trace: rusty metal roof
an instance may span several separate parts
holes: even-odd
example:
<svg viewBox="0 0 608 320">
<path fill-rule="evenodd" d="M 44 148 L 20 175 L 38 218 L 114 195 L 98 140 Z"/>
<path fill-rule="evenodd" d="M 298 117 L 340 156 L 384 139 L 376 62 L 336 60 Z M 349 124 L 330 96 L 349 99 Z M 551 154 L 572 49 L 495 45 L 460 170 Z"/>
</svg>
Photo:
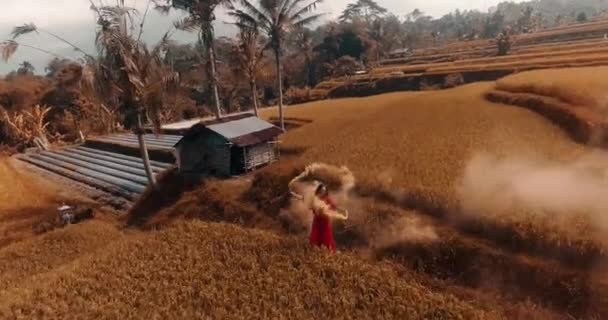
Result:
<svg viewBox="0 0 608 320">
<path fill-rule="evenodd" d="M 241 147 L 248 146 L 268 141 L 283 133 L 283 130 L 266 121 L 259 118 L 250 113 L 244 113 L 199 123 L 193 126 L 185 136 L 189 137 L 198 133 L 203 129 L 207 129 L 220 135 L 230 142 Z M 176 145 L 182 141 L 181 139 Z"/>
</svg>

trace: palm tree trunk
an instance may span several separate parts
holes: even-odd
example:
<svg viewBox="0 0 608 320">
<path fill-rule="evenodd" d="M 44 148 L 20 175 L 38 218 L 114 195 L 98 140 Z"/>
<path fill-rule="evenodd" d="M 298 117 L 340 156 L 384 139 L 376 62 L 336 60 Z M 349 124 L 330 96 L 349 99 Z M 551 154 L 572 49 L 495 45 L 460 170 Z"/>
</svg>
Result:
<svg viewBox="0 0 608 320">
<path fill-rule="evenodd" d="M 144 137 L 144 131 L 142 123 L 141 114 L 138 114 L 137 119 L 137 123 L 136 132 L 138 139 L 140 150 L 141 156 L 144 164 L 144 168 L 147 176 L 150 187 L 156 187 L 156 182 L 154 174 L 151 168 L 151 166 L 148 152 Z"/>
<path fill-rule="evenodd" d="M 219 119 L 221 118 L 221 108 L 218 88 L 217 81 L 215 58 L 215 53 L 213 43 L 208 43 L 208 53 L 210 61 L 211 74 L 211 78 L 213 94 L 216 109 L 215 107 L 216 118 Z"/>
<path fill-rule="evenodd" d="M 310 88 L 312 88 L 312 75 L 311 64 L 311 60 L 308 49 L 307 49 L 305 58 L 306 76 L 306 86 Z"/>
<path fill-rule="evenodd" d="M 285 130 L 284 122 L 283 107 L 283 89 L 281 67 L 281 60 L 280 49 L 275 49 L 276 67 L 278 85 L 279 97 L 279 112 L 280 126 L 282 130 Z"/>
<path fill-rule="evenodd" d="M 255 80 L 252 80 L 250 84 L 251 88 L 252 98 L 253 103 L 254 113 L 256 117 L 259 117 L 258 110 L 258 99 L 257 86 Z"/>
</svg>

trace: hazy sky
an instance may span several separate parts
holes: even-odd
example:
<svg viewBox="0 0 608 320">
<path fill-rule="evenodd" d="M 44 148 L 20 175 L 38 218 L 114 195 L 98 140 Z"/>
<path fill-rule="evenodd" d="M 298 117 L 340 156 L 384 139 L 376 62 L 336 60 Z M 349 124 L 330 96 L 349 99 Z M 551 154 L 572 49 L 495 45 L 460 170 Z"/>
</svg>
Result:
<svg viewBox="0 0 608 320">
<path fill-rule="evenodd" d="M 38 27 L 60 35 L 88 51 L 93 52 L 94 27 L 94 16 L 91 10 L 89 0 L 2 0 L 3 8 L 0 12 L 0 40 L 7 39 L 13 26 L 27 22 L 34 22 Z M 433 16 L 440 16 L 456 9 L 474 9 L 485 10 L 497 4 L 501 0 L 376 0 L 379 4 L 389 9 L 392 14 L 403 15 L 417 8 Z M 179 12 L 173 12 L 169 17 L 163 16 L 152 10 L 147 19 L 143 38 L 150 43 L 158 41 L 164 32 L 169 29 L 173 20 L 183 14 Z M 7 63 L 0 61 L 0 74 L 6 73 L 17 68 L 18 64 L 25 59 L 32 62 L 39 72 L 44 72 L 44 68 L 51 58 L 47 55 L 27 48 L 20 48 L 16 55 Z M 37 46 L 65 56 L 79 57 L 70 47 L 42 34 L 40 35 L 29 35 L 20 39 L 23 43 Z M 318 10 L 322 12 L 329 13 L 328 18 L 336 18 L 348 3 L 354 2 L 354 0 L 325 0 Z M 137 8 L 142 15 L 145 10 L 148 0 L 126 0 L 127 5 Z M 227 19 L 220 13 L 217 34 L 221 35 L 229 33 L 229 29 L 222 22 Z M 194 36 L 183 33 L 177 33 L 173 39 L 183 42 L 193 41 Z M 114 0 L 106 0 L 107 3 Z"/>
</svg>

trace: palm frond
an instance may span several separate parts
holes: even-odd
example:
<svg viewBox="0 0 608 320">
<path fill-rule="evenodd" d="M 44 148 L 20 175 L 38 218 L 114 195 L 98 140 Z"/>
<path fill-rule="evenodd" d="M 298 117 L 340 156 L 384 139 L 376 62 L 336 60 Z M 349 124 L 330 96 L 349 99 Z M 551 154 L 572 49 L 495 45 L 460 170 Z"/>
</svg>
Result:
<svg viewBox="0 0 608 320">
<path fill-rule="evenodd" d="M 288 6 L 282 11 L 289 14 L 293 12 L 297 7 L 300 4 L 306 0 L 296 0 L 292 2 L 291 5 Z"/>
<path fill-rule="evenodd" d="M 258 21 L 252 16 L 240 10 L 235 10 L 230 12 L 229 11 L 228 15 L 235 18 L 236 22 L 232 23 L 230 23 L 236 25 L 239 29 L 248 28 L 258 29 Z"/>
<path fill-rule="evenodd" d="M 282 0 L 278 9 L 279 12 L 288 12 L 288 9 L 298 2 L 298 0 Z"/>
<path fill-rule="evenodd" d="M 241 5 L 244 7 L 245 11 L 239 10 L 241 12 L 248 15 L 258 21 L 262 24 L 272 25 L 273 23 L 272 17 L 270 17 L 262 12 L 254 5 L 249 1 L 247 0 L 240 0 Z"/>
<path fill-rule="evenodd" d="M 137 9 L 129 7 L 115 6 L 105 6 L 98 9 L 99 14 L 99 18 L 101 21 L 105 21 L 105 23 L 109 23 L 112 25 L 120 25 L 121 20 L 124 16 L 129 20 L 130 24 L 133 24 L 133 16 L 138 14 Z"/>
<path fill-rule="evenodd" d="M 178 73 L 176 72 L 170 72 L 165 75 L 161 79 L 163 90 L 168 93 L 173 93 L 177 91 L 179 89 L 180 85 L 180 78 Z"/>
<path fill-rule="evenodd" d="M 195 32 L 199 30 L 200 28 L 200 21 L 199 21 L 195 18 L 191 16 L 188 16 L 181 19 L 174 21 L 173 26 L 177 29 L 183 31 L 191 32 Z"/>
<path fill-rule="evenodd" d="M 322 17 L 326 15 L 325 13 L 320 13 L 322 14 L 317 14 L 310 16 L 304 18 L 293 22 L 293 25 L 298 28 L 301 28 L 306 26 L 312 23 L 317 21 Z"/>
<path fill-rule="evenodd" d="M 94 0 L 89 0 L 90 4 L 91 4 L 90 9 L 94 11 L 98 16 L 101 14 L 99 8 L 93 1 Z"/>
<path fill-rule="evenodd" d="M 5 40 L 7 41 L 0 42 L 0 47 L 2 59 L 6 62 L 7 61 L 13 56 L 18 49 L 19 45 L 16 41 L 12 40 Z"/>
<path fill-rule="evenodd" d="M 161 39 L 154 47 L 151 54 L 155 56 L 159 56 L 161 52 L 166 52 L 169 48 L 177 45 L 176 41 L 170 38 L 172 34 L 172 33 L 171 29 L 165 33 Z"/>
<path fill-rule="evenodd" d="M 38 30 L 35 24 L 31 23 L 27 24 L 26 24 L 19 26 L 14 27 L 11 33 L 12 39 L 16 39 L 21 36 L 27 34 L 34 32 L 38 33 Z"/>
<path fill-rule="evenodd" d="M 291 20 L 301 19 L 301 18 L 304 14 L 309 13 L 315 10 L 319 4 L 323 2 L 323 0 L 317 0 L 313 1 L 307 5 L 299 9 L 297 12 L 293 13 L 289 11 L 290 12 L 284 12 L 289 15 Z M 300 0 L 296 4 L 301 2 L 304 0 Z M 294 8 L 293 6 L 292 11 L 295 10 L 295 6 Z"/>
</svg>

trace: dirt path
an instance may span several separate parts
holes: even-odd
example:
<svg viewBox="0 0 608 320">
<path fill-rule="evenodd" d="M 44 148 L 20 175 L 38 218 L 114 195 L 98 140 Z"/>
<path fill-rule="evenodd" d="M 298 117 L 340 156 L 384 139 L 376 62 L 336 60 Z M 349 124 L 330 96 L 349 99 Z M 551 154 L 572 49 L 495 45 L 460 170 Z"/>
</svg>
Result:
<svg viewBox="0 0 608 320">
<path fill-rule="evenodd" d="M 47 177 L 31 170 L 13 158 L 3 157 L 0 161 L 0 248 L 16 241 L 22 240 L 33 235 L 32 226 L 55 215 L 57 207 L 64 203 L 87 203 L 91 201 L 70 188 L 63 187 Z"/>
</svg>

